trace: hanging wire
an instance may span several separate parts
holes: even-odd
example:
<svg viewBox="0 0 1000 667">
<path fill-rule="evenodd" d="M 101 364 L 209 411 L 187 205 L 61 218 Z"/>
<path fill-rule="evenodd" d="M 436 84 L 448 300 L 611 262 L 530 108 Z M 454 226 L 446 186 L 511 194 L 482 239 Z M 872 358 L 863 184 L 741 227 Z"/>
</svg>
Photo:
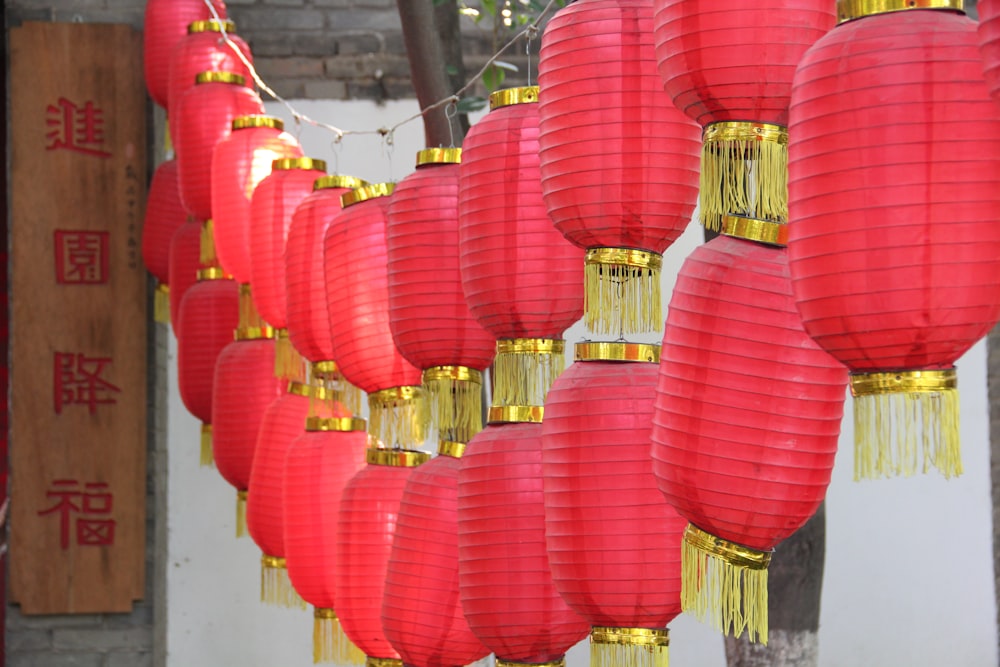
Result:
<svg viewBox="0 0 1000 667">
<path fill-rule="evenodd" d="M 454 128 L 458 111 L 457 104 L 453 102 L 445 106 L 445 115 L 448 122 L 448 126 L 450 138 L 450 148 L 455 148 L 455 137 Z"/>
</svg>

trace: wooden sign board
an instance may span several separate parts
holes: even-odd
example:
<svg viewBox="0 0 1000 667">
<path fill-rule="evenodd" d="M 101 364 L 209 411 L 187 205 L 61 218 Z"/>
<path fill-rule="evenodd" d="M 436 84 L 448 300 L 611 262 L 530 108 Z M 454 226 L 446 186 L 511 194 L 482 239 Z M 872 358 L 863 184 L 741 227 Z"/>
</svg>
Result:
<svg viewBox="0 0 1000 667">
<path fill-rule="evenodd" d="M 139 253 L 146 189 L 145 94 L 140 33 L 123 24 L 27 23 L 10 31 L 11 242 L 11 434 L 10 597 L 27 614 L 127 612 L 144 593 L 146 525 L 146 277 Z"/>
</svg>

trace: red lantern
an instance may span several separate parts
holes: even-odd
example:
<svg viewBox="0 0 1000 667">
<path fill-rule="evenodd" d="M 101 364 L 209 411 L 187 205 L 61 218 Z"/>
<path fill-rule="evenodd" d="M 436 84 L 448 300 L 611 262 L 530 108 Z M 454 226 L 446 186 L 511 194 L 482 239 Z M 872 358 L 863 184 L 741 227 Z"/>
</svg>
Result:
<svg viewBox="0 0 1000 667">
<path fill-rule="evenodd" d="M 554 585 L 545 546 L 542 465 L 542 424 L 516 423 L 490 423 L 470 443 L 462 459 L 458 483 L 458 547 L 459 579 L 462 607 L 469 625 L 483 643 L 495 653 L 498 662 L 557 665 L 567 650 L 587 635 L 590 625 L 566 605 Z"/>
<path fill-rule="evenodd" d="M 545 204 L 557 228 L 573 243 L 587 250 L 585 269 L 585 323 L 594 333 L 618 335 L 662 331 L 660 276 L 663 253 L 685 229 L 695 208 L 698 184 L 699 126 L 674 107 L 660 80 L 653 46 L 653 0 L 580 0 L 563 8 L 545 27 L 539 63 L 540 166 Z"/>
<path fill-rule="evenodd" d="M 170 311 L 170 321 L 176 335 L 181 302 L 184 295 L 197 281 L 197 273 L 202 266 L 201 255 L 201 249 L 202 229 L 205 223 L 189 218 L 175 232 L 171 238 L 169 254 L 169 284 L 173 286 L 169 293 Z"/>
<path fill-rule="evenodd" d="M 658 346 L 620 343 L 577 343 L 575 362 L 557 379 L 547 397 L 542 432 L 542 451 L 547 549 L 554 583 L 565 601 L 591 625 L 591 665 L 666 665 L 669 636 L 665 626 L 680 612 L 680 541 L 685 522 L 662 500 L 650 467 L 648 448 L 659 355 Z"/>
<path fill-rule="evenodd" d="M 187 28 L 187 34 L 178 41 L 170 56 L 168 87 L 168 108 L 177 109 L 182 95 L 195 84 L 196 75 L 206 71 L 232 72 L 244 77 L 246 86 L 252 87 L 253 81 L 250 70 L 221 35 L 223 28 L 228 38 L 252 65 L 252 55 L 248 46 L 235 32 L 235 24 L 231 21 L 221 22 L 212 19 L 193 21 Z M 179 114 L 169 114 L 170 136 L 179 136 Z"/>
<path fill-rule="evenodd" d="M 198 282 L 187 291 L 180 305 L 177 328 L 178 350 L 177 356 L 178 386 L 181 398 L 189 412 L 202 422 L 201 465 L 210 465 L 212 461 L 212 409 L 213 381 L 217 360 L 223 349 L 232 341 L 233 331 L 238 324 L 239 306 L 238 286 L 217 267 L 201 268 L 197 274 Z"/>
<path fill-rule="evenodd" d="M 368 464 L 348 482 L 342 494 L 339 518 L 335 579 L 337 611 L 345 634 L 368 658 L 368 667 L 403 667 L 399 655 L 386 638 L 382 622 L 382 603 L 389 559 L 403 490 L 413 468 L 428 460 L 429 455 L 423 452 L 369 448 L 366 455 Z"/>
<path fill-rule="evenodd" d="M 177 167 L 176 160 L 167 160 L 158 166 L 153 175 L 148 194 L 142 236 L 142 255 L 146 268 L 157 280 L 154 311 L 156 322 L 169 322 L 169 251 L 174 234 L 186 220 L 187 216 L 179 197 Z"/>
<path fill-rule="evenodd" d="M 271 173 L 274 160 L 302 157 L 302 150 L 295 138 L 283 131 L 284 123 L 277 117 L 251 115 L 232 119 L 232 133 L 218 142 L 211 161 L 211 194 L 212 210 L 218 212 L 214 219 L 216 248 L 221 265 L 241 284 L 251 283 L 251 202 L 254 191 L 258 184 Z"/>
<path fill-rule="evenodd" d="M 654 26 L 657 58 L 665 88 L 677 107 L 704 127 L 700 195 L 700 213 L 703 224 L 718 231 L 726 214 L 776 221 L 787 221 L 787 177 L 788 109 L 793 73 L 805 50 L 835 25 L 834 3 L 827 0 L 781 0 L 777 2 L 749 3 L 738 0 L 654 0 Z"/>
<path fill-rule="evenodd" d="M 169 96 L 169 75 L 170 59 L 177 42 L 183 38 L 191 22 L 213 18 L 210 8 L 203 0 L 147 0 L 144 15 L 144 72 L 148 93 L 155 103 L 164 108 L 168 108 Z M 211 4 L 220 18 L 226 18 L 226 6 L 221 0 L 212 0 Z"/>
<path fill-rule="evenodd" d="M 344 635 L 335 612 L 336 604 L 335 574 L 338 568 L 336 557 L 338 538 L 337 522 L 343 490 L 349 480 L 364 467 L 366 442 L 365 421 L 357 418 L 325 418 L 313 417 L 306 420 L 306 430 L 290 446 L 285 463 L 284 487 L 284 545 L 288 576 L 299 595 L 307 602 L 315 606 L 314 620 L 314 662 L 333 662 L 354 664 L 364 659 Z"/>
<path fill-rule="evenodd" d="M 396 187 L 389 206 L 387 231 L 389 316 L 393 339 L 401 354 L 415 366 L 423 370 L 423 382 L 431 400 L 432 422 L 438 430 L 440 440 L 466 443 L 482 428 L 482 371 L 491 364 L 496 341 L 472 316 L 462 293 L 458 246 L 458 184 L 461 149 L 424 149 L 417 154 L 417 169 Z"/>
<path fill-rule="evenodd" d="M 771 550 L 808 520 L 823 500 L 834 464 L 846 387 L 846 370 L 807 336 L 794 303 L 785 249 L 751 241 L 781 244 L 784 226 L 772 223 L 750 227 L 726 222 L 723 235 L 696 249 L 682 266 L 669 307 L 652 432 L 653 471 L 667 500 L 691 524 L 685 531 L 683 558 L 684 577 L 682 599 L 684 609 L 738 637 L 745 629 L 750 640 L 767 641 L 767 568 Z"/>
<path fill-rule="evenodd" d="M 947 477 L 961 473 L 955 360 L 989 331 L 1000 316 L 1000 232 L 994 222 L 1000 215 L 1000 194 L 995 175 L 1000 172 L 1000 119 L 983 82 L 974 22 L 957 11 L 962 3 L 941 1 L 932 9 L 883 13 L 873 10 L 844 15 L 844 22 L 809 49 L 796 74 L 790 121 L 795 131 L 790 164 L 790 192 L 795 222 L 789 233 L 789 259 L 798 309 L 810 337 L 850 369 L 855 421 L 855 476 L 861 478 L 913 473 L 932 464 Z M 877 5 L 907 10 L 907 4 Z"/>
<path fill-rule="evenodd" d="M 229 136 L 234 118 L 263 112 L 263 105 L 256 93 L 244 86 L 244 77 L 228 72 L 203 72 L 196 77 L 196 85 L 183 94 L 175 112 L 178 116 L 178 136 L 173 137 L 178 165 L 181 200 L 189 214 L 201 219 L 213 218 L 212 171 L 213 153 L 217 144 Z"/>
<path fill-rule="evenodd" d="M 482 325 L 498 338 L 495 366 L 494 402 L 498 405 L 541 405 L 546 389 L 563 368 L 563 332 L 583 314 L 583 251 L 573 246 L 553 227 L 542 198 L 538 151 L 538 87 L 499 90 L 490 96 L 491 112 L 472 127 L 465 140 L 459 183 L 459 251 L 463 290 L 470 310 Z"/>
</svg>

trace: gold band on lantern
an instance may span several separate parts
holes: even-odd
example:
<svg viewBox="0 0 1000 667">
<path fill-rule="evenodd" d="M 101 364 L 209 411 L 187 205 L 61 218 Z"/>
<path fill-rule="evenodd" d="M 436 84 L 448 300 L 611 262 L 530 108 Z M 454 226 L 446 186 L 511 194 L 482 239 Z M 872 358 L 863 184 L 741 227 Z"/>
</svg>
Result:
<svg viewBox="0 0 1000 667">
<path fill-rule="evenodd" d="M 342 208 L 347 208 L 355 204 L 380 197 L 389 196 L 393 193 L 395 187 L 395 183 L 378 183 L 363 186 L 341 195 L 341 204 Z"/>
<path fill-rule="evenodd" d="M 462 148 L 428 148 L 418 151 L 416 158 L 416 167 L 433 164 L 459 164 L 461 161 Z"/>
<path fill-rule="evenodd" d="M 221 22 L 215 19 L 192 21 L 187 28 L 188 34 L 211 32 L 221 33 L 223 30 L 227 33 L 233 33 L 236 29 L 235 23 L 231 20 L 224 20 Z"/>
<path fill-rule="evenodd" d="M 379 658 L 378 657 L 366 656 L 365 667 L 403 667 L 403 663 L 401 659 Z"/>
<path fill-rule="evenodd" d="M 759 551 L 723 539 L 710 534 L 698 528 L 692 524 L 688 524 L 684 533 L 684 541 L 702 552 L 716 556 L 735 566 L 756 570 L 768 569 L 773 551 Z"/>
<path fill-rule="evenodd" d="M 605 247 L 601 248 L 591 248 L 586 251 L 585 264 L 608 264 L 656 270 L 662 269 L 662 255 L 652 252 L 635 249 Z"/>
<path fill-rule="evenodd" d="M 493 406 L 489 409 L 488 416 L 488 421 L 490 424 L 499 423 L 539 423 L 543 422 L 544 410 L 543 406 L 527 406 L 510 405 L 506 406 Z"/>
<path fill-rule="evenodd" d="M 489 97 L 490 111 L 494 110 L 507 106 L 519 104 L 534 103 L 538 102 L 539 86 L 527 86 L 504 89 L 493 92 Z"/>
<path fill-rule="evenodd" d="M 334 360 L 324 360 L 324 361 L 313 362 L 311 369 L 312 377 L 315 379 L 325 379 L 337 374 L 339 374 L 339 368 Z"/>
<path fill-rule="evenodd" d="M 734 215 L 724 215 L 721 233 L 728 236 L 770 245 L 782 247 L 787 246 L 788 234 L 788 224 Z"/>
<path fill-rule="evenodd" d="M 274 329 L 268 326 L 262 327 L 243 327 L 237 328 L 234 332 L 234 340 L 239 341 L 270 339 L 274 339 Z"/>
<path fill-rule="evenodd" d="M 294 158 L 283 158 L 272 160 L 272 171 L 291 170 L 311 170 L 326 171 L 327 165 L 325 160 L 306 157 L 298 157 Z"/>
<path fill-rule="evenodd" d="M 222 83 L 240 85 L 245 85 L 245 77 L 234 72 L 207 71 L 196 74 L 195 79 L 195 84 L 216 83 Z"/>
<path fill-rule="evenodd" d="M 584 342 L 575 344 L 575 361 L 613 361 L 659 363 L 661 346 L 657 344 L 647 344 L 620 342 Z"/>
<path fill-rule="evenodd" d="M 295 381 L 291 381 L 287 388 L 287 393 L 307 398 L 314 398 L 320 400 L 325 400 L 332 397 L 331 393 L 325 387 L 303 383 Z"/>
<path fill-rule="evenodd" d="M 327 619 L 334 620 L 338 618 L 336 614 L 334 609 L 328 608 L 314 607 L 314 618 L 321 619 Z"/>
<path fill-rule="evenodd" d="M 198 270 L 196 274 L 197 281 L 202 282 L 200 281 L 218 280 L 227 278 L 225 271 L 219 267 L 205 267 Z"/>
<path fill-rule="evenodd" d="M 421 396 L 421 388 L 417 386 L 399 386 L 381 390 L 368 394 L 369 405 L 391 404 L 399 400 L 414 400 Z"/>
<path fill-rule="evenodd" d="M 495 661 L 496 667 L 565 667 L 566 664 L 565 657 L 556 660 L 540 663 L 527 663 L 503 660 L 497 658 Z"/>
<path fill-rule="evenodd" d="M 463 455 L 467 447 L 467 443 L 443 440 L 439 442 L 438 448 L 438 452 L 440 455 L 455 458 L 461 458 Z"/>
<path fill-rule="evenodd" d="M 326 418 L 315 416 L 306 418 L 305 430 L 311 432 L 357 432 L 366 430 L 367 425 L 365 419 L 355 417 Z"/>
<path fill-rule="evenodd" d="M 371 447 L 366 450 L 366 460 L 368 464 L 398 467 L 415 467 L 421 465 L 430 459 L 430 454 L 426 452 L 407 450 L 380 449 Z"/>
<path fill-rule="evenodd" d="M 278 557 L 262 554 L 261 561 L 262 567 L 269 569 L 287 569 L 286 559 L 282 557 Z"/>
<path fill-rule="evenodd" d="M 874 394 L 935 392 L 957 388 L 957 373 L 955 368 L 940 370 L 929 370 L 865 373 L 851 373 L 850 378 L 852 396 L 858 396 Z"/>
<path fill-rule="evenodd" d="M 284 123 L 282 119 L 276 117 L 264 115 L 255 114 L 253 115 L 239 116 L 232 121 L 231 130 L 237 130 L 255 128 L 270 128 L 280 130 L 284 130 Z"/>
<path fill-rule="evenodd" d="M 342 188 L 354 189 L 366 186 L 368 182 L 355 177 L 344 175 L 334 174 L 320 177 L 314 182 L 313 189 L 317 190 L 335 188 Z"/>
<path fill-rule="evenodd" d="M 591 641 L 595 643 L 642 646 L 669 646 L 669 629 L 658 629 L 593 626 L 590 635 Z"/>
<path fill-rule="evenodd" d="M 735 141 L 752 140 L 782 144 L 788 144 L 788 128 L 780 125 L 758 122 L 736 121 L 722 121 L 707 125 L 703 131 L 703 142 L 707 144 L 726 141 Z"/>
<path fill-rule="evenodd" d="M 964 0 L 838 0 L 837 5 L 838 22 L 840 23 L 868 16 L 886 13 L 917 9 L 950 10 L 964 13 Z"/>
<path fill-rule="evenodd" d="M 561 339 L 521 338 L 515 338 L 511 339 L 498 339 L 496 345 L 496 354 L 563 354 L 565 347 L 565 341 Z"/>
<path fill-rule="evenodd" d="M 426 383 L 431 381 L 448 379 L 453 380 L 470 382 L 482 385 L 482 373 L 478 370 L 463 366 L 435 366 L 424 370 L 422 376 L 422 381 Z"/>
</svg>

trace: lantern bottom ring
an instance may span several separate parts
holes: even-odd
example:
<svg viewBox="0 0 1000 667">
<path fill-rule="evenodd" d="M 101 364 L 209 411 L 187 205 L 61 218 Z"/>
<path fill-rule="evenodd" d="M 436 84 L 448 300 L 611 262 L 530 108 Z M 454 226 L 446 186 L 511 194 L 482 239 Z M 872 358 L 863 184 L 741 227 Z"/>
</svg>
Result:
<svg viewBox="0 0 1000 667">
<path fill-rule="evenodd" d="M 381 658 L 370 656 L 366 656 L 365 667 L 403 667 L 403 663 L 401 659 L 385 658 Z"/>
<path fill-rule="evenodd" d="M 482 385 L 482 373 L 475 369 L 465 366 L 443 365 L 441 366 L 436 366 L 425 369 L 422 374 L 422 380 L 425 384 L 432 381 L 441 380 L 451 380 L 471 382 Z"/>
<path fill-rule="evenodd" d="M 312 363 L 311 371 L 312 377 L 318 380 L 337 379 L 339 376 L 339 368 L 334 360 L 323 360 Z"/>
<path fill-rule="evenodd" d="M 556 660 L 539 663 L 528 663 L 504 660 L 499 658 L 495 659 L 496 667 L 565 667 L 565 656 L 564 656 Z"/>
<path fill-rule="evenodd" d="M 839 0 L 837 4 L 838 23 L 842 23 L 856 19 L 879 14 L 896 12 L 914 9 L 941 9 L 957 11 L 964 13 L 964 0 Z"/>
<path fill-rule="evenodd" d="M 788 227 L 785 223 L 734 215 L 724 215 L 721 233 L 727 236 L 779 247 L 786 247 L 788 239 Z"/>
<path fill-rule="evenodd" d="M 590 638 L 591 642 L 596 643 L 632 645 L 665 646 L 669 645 L 669 630 L 665 628 L 659 629 L 595 626 L 591 630 Z"/>
<path fill-rule="evenodd" d="M 366 420 L 355 417 L 327 418 L 315 416 L 306 418 L 305 430 L 309 432 L 327 432 L 331 431 L 340 432 L 353 432 L 366 430 Z"/>
<path fill-rule="evenodd" d="M 941 370 L 914 370 L 891 372 L 851 373 L 850 378 L 851 393 L 854 397 L 871 394 L 934 392 L 957 388 L 957 373 L 955 367 Z"/>
<path fill-rule="evenodd" d="M 773 551 L 760 551 L 720 538 L 689 524 L 684 533 L 684 542 L 700 550 L 721 558 L 737 566 L 760 570 L 768 568 Z"/>
<path fill-rule="evenodd" d="M 656 629 L 594 626 L 590 632 L 591 667 L 668 667 L 669 657 L 669 631 L 665 629 Z"/>
<path fill-rule="evenodd" d="M 542 423 L 544 415 L 544 407 L 531 405 L 507 405 L 505 406 L 492 406 L 489 411 L 488 416 L 488 423 L 492 424 L 503 423 Z"/>
<path fill-rule="evenodd" d="M 425 452 L 408 450 L 368 448 L 366 451 L 366 463 L 373 465 L 380 465 L 398 467 L 415 467 L 421 465 L 430 459 L 430 454 Z"/>
</svg>

